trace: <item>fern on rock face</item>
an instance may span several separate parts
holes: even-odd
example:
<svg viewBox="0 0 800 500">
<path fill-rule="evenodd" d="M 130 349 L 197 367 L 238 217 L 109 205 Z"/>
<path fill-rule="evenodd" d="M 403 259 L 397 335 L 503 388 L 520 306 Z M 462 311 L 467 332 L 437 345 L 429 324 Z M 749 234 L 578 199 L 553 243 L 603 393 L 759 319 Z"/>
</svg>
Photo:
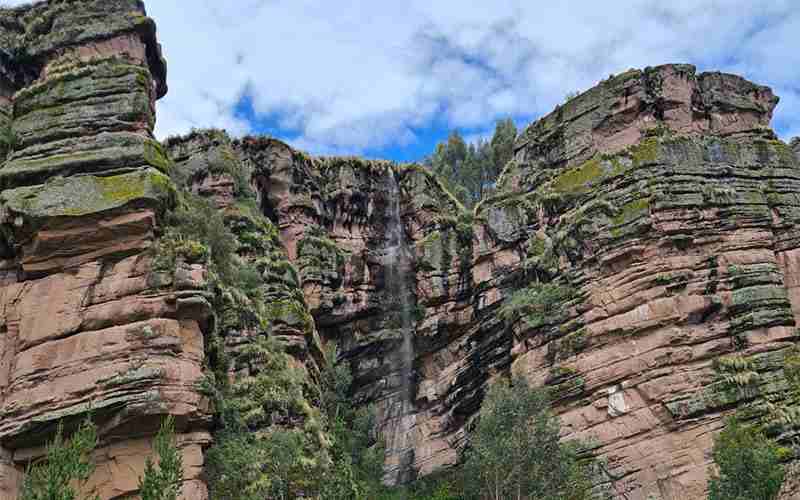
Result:
<svg viewBox="0 0 800 500">
<path fill-rule="evenodd" d="M 532 328 L 537 328 L 547 324 L 556 322 L 564 317 L 566 303 L 574 297 L 575 291 L 569 286 L 553 283 L 535 283 L 521 290 L 517 291 L 503 307 L 500 312 L 505 320 L 510 321 L 521 318 Z"/>
<path fill-rule="evenodd" d="M 758 384 L 760 380 L 760 376 L 756 369 L 756 365 L 753 359 L 742 356 L 729 356 L 716 359 L 714 363 L 714 367 L 724 385 L 733 388 L 744 388 L 753 386 Z"/>
</svg>

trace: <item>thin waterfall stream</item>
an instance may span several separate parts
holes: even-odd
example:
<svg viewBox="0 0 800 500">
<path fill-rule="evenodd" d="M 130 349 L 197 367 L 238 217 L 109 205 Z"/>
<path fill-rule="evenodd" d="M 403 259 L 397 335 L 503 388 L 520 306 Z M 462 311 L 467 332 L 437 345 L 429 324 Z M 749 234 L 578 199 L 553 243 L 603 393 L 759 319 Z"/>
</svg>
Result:
<svg viewBox="0 0 800 500">
<path fill-rule="evenodd" d="M 402 219 L 400 186 L 394 172 L 389 172 L 386 223 L 386 244 L 384 252 L 385 287 L 387 295 L 386 314 L 390 327 L 400 335 L 399 342 L 389 361 L 394 367 L 394 380 L 390 382 L 396 389 L 387 402 L 382 432 L 386 441 L 386 461 L 384 473 L 384 481 L 390 484 L 405 483 L 414 460 L 413 434 L 416 423 L 413 408 L 416 389 L 414 378 L 414 335 L 416 324 L 413 310 L 416 306 L 414 287 L 413 258 Z"/>
</svg>

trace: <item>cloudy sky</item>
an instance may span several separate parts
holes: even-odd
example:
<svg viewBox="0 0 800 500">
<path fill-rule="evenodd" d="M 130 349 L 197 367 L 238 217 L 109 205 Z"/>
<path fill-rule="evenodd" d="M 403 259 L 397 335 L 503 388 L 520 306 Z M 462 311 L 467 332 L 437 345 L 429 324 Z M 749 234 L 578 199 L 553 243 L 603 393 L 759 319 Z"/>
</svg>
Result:
<svg viewBox="0 0 800 500">
<path fill-rule="evenodd" d="M 700 69 L 735 72 L 757 82 L 770 85 L 782 99 L 773 124 L 783 138 L 800 135 L 800 3 L 796 0 L 671 0 L 563 1 L 499 0 L 483 1 L 433 0 L 146 0 L 149 15 L 156 19 L 169 66 L 169 94 L 159 102 L 157 132 L 160 137 L 185 132 L 194 127 L 221 126 L 236 134 L 268 133 L 314 153 L 351 153 L 404 160 L 421 158 L 453 128 L 472 138 L 489 133 L 496 119 L 511 116 L 522 126 L 552 109 L 567 93 L 585 89 L 614 72 L 671 62 L 690 62 Z"/>
</svg>

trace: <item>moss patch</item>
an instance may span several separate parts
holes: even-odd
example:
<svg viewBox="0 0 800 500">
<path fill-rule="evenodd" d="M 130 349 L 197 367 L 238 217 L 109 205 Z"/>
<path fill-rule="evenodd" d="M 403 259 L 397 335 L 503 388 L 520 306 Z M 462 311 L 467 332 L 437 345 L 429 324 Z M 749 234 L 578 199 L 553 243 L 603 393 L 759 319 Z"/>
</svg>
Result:
<svg viewBox="0 0 800 500">
<path fill-rule="evenodd" d="M 649 213 L 650 199 L 648 198 L 642 198 L 628 203 L 622 206 L 617 214 L 612 219 L 612 223 L 617 226 L 622 225 L 635 220 Z"/>
<path fill-rule="evenodd" d="M 173 199 L 174 193 L 169 179 L 154 169 L 146 169 L 138 172 L 106 177 L 92 176 L 80 176 L 65 178 L 56 178 L 43 185 L 20 188 L 3 192 L 2 199 L 10 210 L 35 219 L 40 218 L 68 216 L 79 216 L 111 210 L 137 201 L 160 209 Z"/>
<path fill-rule="evenodd" d="M 552 184 L 553 190 L 562 193 L 576 194 L 585 192 L 598 180 L 603 176 L 605 172 L 598 156 L 575 168 L 569 170 L 561 174 L 555 178 Z"/>
</svg>

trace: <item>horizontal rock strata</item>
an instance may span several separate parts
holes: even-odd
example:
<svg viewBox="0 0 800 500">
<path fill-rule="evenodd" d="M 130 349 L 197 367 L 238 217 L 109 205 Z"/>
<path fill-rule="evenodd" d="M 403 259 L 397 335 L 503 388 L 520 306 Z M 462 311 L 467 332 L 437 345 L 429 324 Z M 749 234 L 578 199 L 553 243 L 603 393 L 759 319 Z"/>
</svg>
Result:
<svg viewBox="0 0 800 500">
<path fill-rule="evenodd" d="M 263 403 L 249 388 L 263 373 L 247 357 L 268 338 L 280 340 L 305 389 L 316 387 L 326 343 L 337 342 L 340 360 L 354 368 L 353 399 L 377 407 L 379 432 L 387 442 L 385 481 L 403 483 L 457 464 L 487 387 L 495 378 L 517 373 L 550 390 L 567 438 L 584 439 L 597 462 L 597 492 L 631 500 L 704 499 L 713 435 L 732 412 L 766 424 L 772 436 L 786 443 L 796 435 L 795 400 L 784 373 L 795 358 L 800 300 L 800 141 L 780 142 L 768 126 L 778 100 L 770 89 L 724 73 L 699 73 L 690 65 L 667 65 L 614 75 L 531 125 L 520 136 L 494 196 L 467 212 L 425 167 L 346 157 L 313 158 L 269 137 L 234 139 L 219 131 L 198 132 L 160 144 L 152 137 L 155 101 L 166 93 L 166 70 L 152 23 L 139 0 L 86 0 L 80 6 L 53 0 L 0 13 L 0 497 L 16 496 L 26 464 L 38 458 L 60 420 L 73 427 L 91 412 L 102 436 L 91 484 L 104 500 L 132 497 L 161 418 L 175 416 L 185 469 L 184 498 L 207 498 L 203 452 L 212 440 L 214 407 L 201 388 L 212 370 L 229 382 L 237 405 L 254 408 Z M 187 241 L 170 222 L 192 199 L 220 218 L 234 265 L 249 271 L 247 287 L 225 279 L 204 242 Z M 254 433 L 276 426 L 299 430 L 324 462 L 329 443 L 321 428 L 319 411 L 308 397 L 294 410 L 246 422 Z M 534 318 L 508 312 L 509 298 L 522 289 L 552 291 L 545 313 Z"/>
<path fill-rule="evenodd" d="M 3 147 L 0 168 L 0 215 L 3 222 L 0 255 L 0 497 L 15 499 L 25 465 L 42 454 L 42 447 L 62 420 L 68 430 L 91 413 L 100 430 L 101 444 L 94 454 L 98 469 L 90 482 L 103 499 L 122 498 L 134 494 L 162 416 L 175 416 L 185 470 L 184 497 L 205 498 L 202 449 L 209 441 L 209 403 L 195 388 L 203 373 L 204 333 L 212 309 L 203 297 L 206 277 L 203 266 L 183 264 L 165 279 L 154 279 L 152 252 L 163 214 L 174 204 L 174 189 L 166 171 L 168 164 L 160 144 L 152 138 L 156 99 L 166 93 L 166 70 L 155 36 L 155 26 L 138 0 L 93 0 L 80 3 L 50 1 L 0 12 L 0 125 Z"/>
</svg>

